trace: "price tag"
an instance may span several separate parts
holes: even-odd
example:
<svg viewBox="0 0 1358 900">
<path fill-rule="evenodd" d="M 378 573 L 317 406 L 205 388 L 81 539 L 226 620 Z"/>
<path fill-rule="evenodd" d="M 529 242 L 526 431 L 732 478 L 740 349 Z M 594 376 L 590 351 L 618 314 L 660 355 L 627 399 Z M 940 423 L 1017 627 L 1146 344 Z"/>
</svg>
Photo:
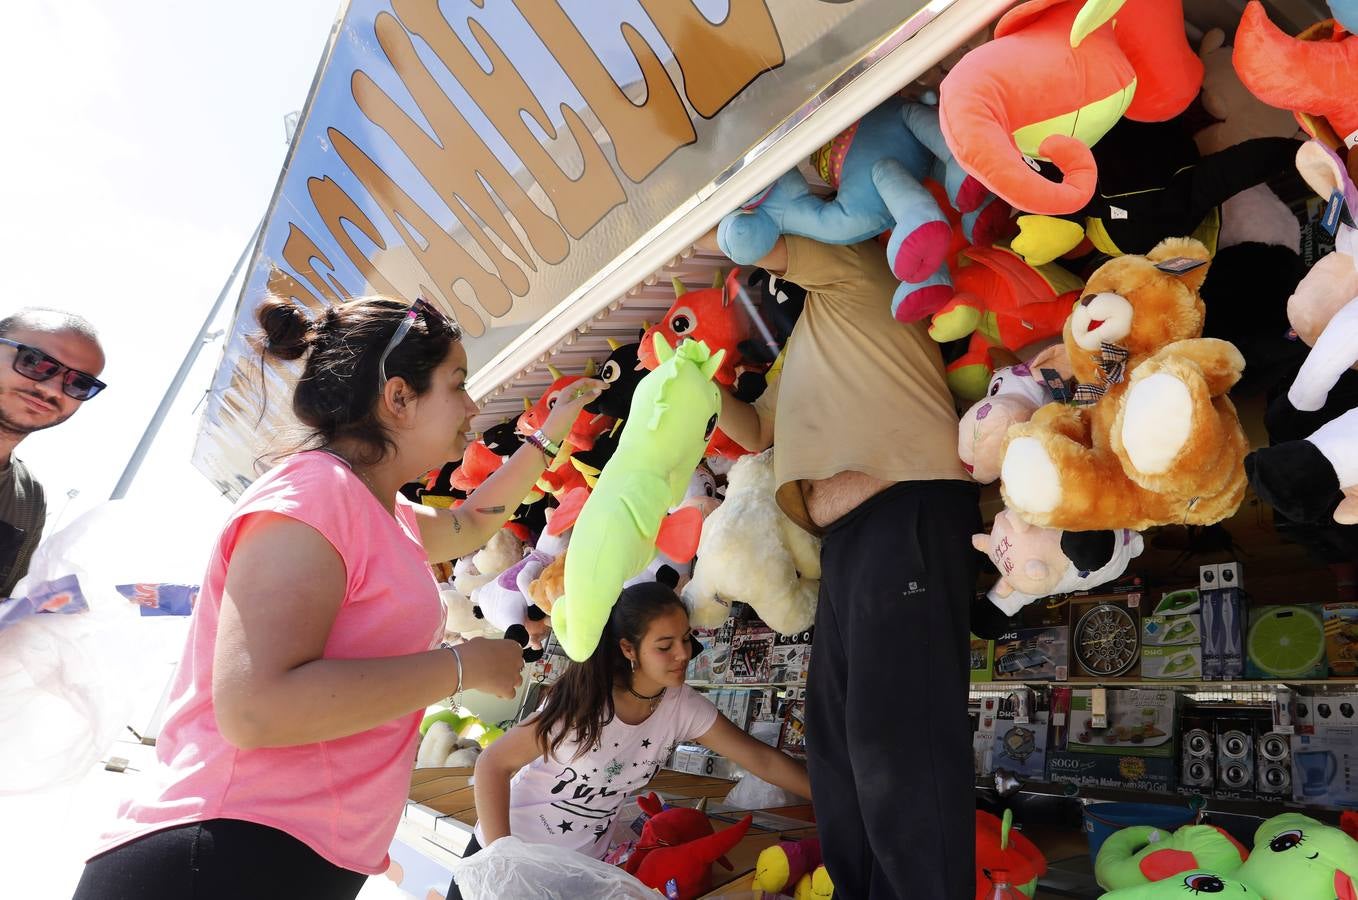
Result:
<svg viewBox="0 0 1358 900">
<path fill-rule="evenodd" d="M 1321 225 L 1330 236 L 1334 236 L 1337 231 L 1345 205 L 1345 199 L 1342 189 L 1336 188 L 1330 196 L 1323 216 L 1321 220 Z"/>
</svg>

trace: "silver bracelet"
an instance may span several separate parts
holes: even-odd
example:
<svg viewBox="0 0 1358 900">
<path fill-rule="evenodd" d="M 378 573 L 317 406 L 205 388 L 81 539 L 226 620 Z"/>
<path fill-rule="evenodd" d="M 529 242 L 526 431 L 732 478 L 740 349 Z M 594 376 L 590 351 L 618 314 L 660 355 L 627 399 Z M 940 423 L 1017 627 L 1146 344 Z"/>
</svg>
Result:
<svg viewBox="0 0 1358 900">
<path fill-rule="evenodd" d="M 453 655 L 456 662 L 457 674 L 457 686 L 454 692 L 447 698 L 451 707 L 455 712 L 460 706 L 459 698 L 463 692 L 463 669 L 462 662 L 458 649 L 452 644 L 445 641 L 440 644 L 441 648 L 450 651 Z"/>
</svg>

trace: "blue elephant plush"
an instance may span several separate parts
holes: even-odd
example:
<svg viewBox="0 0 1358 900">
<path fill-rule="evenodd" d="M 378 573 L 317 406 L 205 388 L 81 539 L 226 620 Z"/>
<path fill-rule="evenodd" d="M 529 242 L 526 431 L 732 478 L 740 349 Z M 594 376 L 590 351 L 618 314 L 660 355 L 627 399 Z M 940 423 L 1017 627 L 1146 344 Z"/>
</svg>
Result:
<svg viewBox="0 0 1358 900">
<path fill-rule="evenodd" d="M 892 230 L 885 254 L 893 274 L 902 281 L 892 300 L 892 312 L 899 321 L 916 321 L 941 309 L 954 294 L 946 262 L 952 240 L 952 226 L 923 181 L 930 178 L 942 185 L 950 203 L 961 214 L 965 236 L 972 244 L 987 245 L 1009 225 L 1009 209 L 957 164 L 943 139 L 936 107 L 893 99 L 877 107 L 819 151 L 813 158 L 823 178 L 838 192 L 828 201 L 813 194 L 801 173 L 794 168 L 719 223 L 718 245 L 729 258 L 745 266 L 764 258 L 781 234 L 798 235 L 831 244 L 853 244 Z"/>
</svg>

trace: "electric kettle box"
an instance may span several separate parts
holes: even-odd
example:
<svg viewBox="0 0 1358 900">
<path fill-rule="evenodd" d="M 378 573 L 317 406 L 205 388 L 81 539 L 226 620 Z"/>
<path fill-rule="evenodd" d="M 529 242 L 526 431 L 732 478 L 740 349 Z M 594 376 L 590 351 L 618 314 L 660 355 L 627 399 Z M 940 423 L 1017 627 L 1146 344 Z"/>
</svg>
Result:
<svg viewBox="0 0 1358 900">
<path fill-rule="evenodd" d="M 1331 727 L 1317 730 L 1313 735 L 1292 735 L 1293 800 L 1302 804 L 1358 809 L 1358 728 Z"/>
</svg>

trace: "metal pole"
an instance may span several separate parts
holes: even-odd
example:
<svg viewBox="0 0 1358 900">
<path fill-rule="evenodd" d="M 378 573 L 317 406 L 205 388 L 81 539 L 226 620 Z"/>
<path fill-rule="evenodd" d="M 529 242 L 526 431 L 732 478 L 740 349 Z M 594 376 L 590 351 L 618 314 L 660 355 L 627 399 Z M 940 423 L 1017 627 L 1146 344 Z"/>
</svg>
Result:
<svg viewBox="0 0 1358 900">
<path fill-rule="evenodd" d="M 115 501 L 125 496 L 156 436 L 201 351 L 208 333 L 253 249 L 263 227 L 262 218 L 242 252 L 201 327 L 126 466 L 110 498 Z"/>
</svg>

